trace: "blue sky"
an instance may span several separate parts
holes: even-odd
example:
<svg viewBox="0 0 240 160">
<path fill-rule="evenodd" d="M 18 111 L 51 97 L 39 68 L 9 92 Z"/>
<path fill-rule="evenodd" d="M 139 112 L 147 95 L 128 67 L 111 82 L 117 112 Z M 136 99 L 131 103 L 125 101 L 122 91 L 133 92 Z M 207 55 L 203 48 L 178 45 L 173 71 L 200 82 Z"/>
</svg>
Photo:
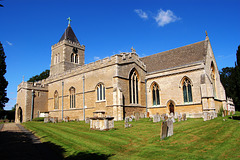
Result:
<svg viewBox="0 0 240 160">
<path fill-rule="evenodd" d="M 240 0 L 138 0 L 33 0 L 4 0 L 0 3 L 4 5 L 4 8 L 0 8 L 1 21 L 0 30 L 0 40 L 3 44 L 6 56 L 7 72 L 5 76 L 9 83 L 7 93 L 10 100 L 5 109 L 11 109 L 16 102 L 17 90 L 17 86 L 22 80 L 23 75 L 26 82 L 31 77 L 40 73 L 46 69 L 50 69 L 51 51 L 51 46 L 58 42 L 67 26 L 67 17 L 71 17 L 72 20 L 71 25 L 80 43 L 86 45 L 85 56 L 85 62 L 88 63 L 125 51 L 129 52 L 133 45 L 140 57 L 168 50 L 204 40 L 205 38 L 205 30 L 207 30 L 219 70 L 225 67 L 230 67 L 235 65 L 237 45 L 240 45 L 240 15 Z"/>
</svg>

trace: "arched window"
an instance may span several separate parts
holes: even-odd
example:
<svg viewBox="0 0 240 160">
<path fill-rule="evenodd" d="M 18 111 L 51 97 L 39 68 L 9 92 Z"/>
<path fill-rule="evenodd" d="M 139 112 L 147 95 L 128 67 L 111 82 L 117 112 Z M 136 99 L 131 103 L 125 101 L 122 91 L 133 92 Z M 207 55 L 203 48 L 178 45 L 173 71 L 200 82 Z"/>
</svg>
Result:
<svg viewBox="0 0 240 160">
<path fill-rule="evenodd" d="M 192 89 L 190 80 L 187 78 L 185 78 L 183 82 L 183 94 L 185 104 L 186 103 L 194 101 L 192 99 Z"/>
<path fill-rule="evenodd" d="M 75 57 L 75 63 L 79 64 L 78 63 L 78 54 L 76 54 Z"/>
<path fill-rule="evenodd" d="M 152 98 L 153 106 L 161 105 L 160 104 L 160 99 L 159 88 L 157 84 L 155 82 L 152 86 Z"/>
<path fill-rule="evenodd" d="M 129 80 L 129 85 L 130 99 L 130 103 L 134 104 L 138 104 L 138 78 L 136 70 L 132 70 L 130 73 Z"/>
<path fill-rule="evenodd" d="M 54 93 L 54 109 L 58 109 L 59 107 L 59 99 L 58 92 L 56 90 Z"/>
<path fill-rule="evenodd" d="M 100 83 L 99 85 L 98 83 L 97 90 L 97 101 L 101 101 L 105 100 L 105 89 L 104 85 Z"/>
<path fill-rule="evenodd" d="M 75 95 L 75 88 L 73 87 L 71 87 L 69 91 L 70 93 L 70 108 L 75 108 L 75 102 L 76 104 Z"/>
<path fill-rule="evenodd" d="M 72 53 L 71 56 L 71 62 L 74 62 L 74 53 Z"/>
<path fill-rule="evenodd" d="M 216 89 L 215 78 L 216 80 L 215 75 L 215 68 L 213 62 L 211 64 L 211 76 L 210 74 L 213 88 L 213 92 L 215 99 L 216 97 Z"/>
<path fill-rule="evenodd" d="M 54 63 L 57 64 L 57 54 L 55 54 L 54 59 Z"/>
</svg>

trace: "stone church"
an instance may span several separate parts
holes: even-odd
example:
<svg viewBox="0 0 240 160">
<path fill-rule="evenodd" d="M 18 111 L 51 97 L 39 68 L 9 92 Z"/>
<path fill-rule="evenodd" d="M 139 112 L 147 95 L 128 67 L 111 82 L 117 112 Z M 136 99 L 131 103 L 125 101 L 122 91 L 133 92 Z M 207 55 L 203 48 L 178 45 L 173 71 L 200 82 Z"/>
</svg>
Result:
<svg viewBox="0 0 240 160">
<path fill-rule="evenodd" d="M 23 82 L 18 85 L 17 93 L 16 122 L 25 122 L 45 114 L 51 117 L 58 117 L 58 119 L 62 119 L 67 116 L 72 120 L 78 119 L 83 120 L 87 117 L 92 117 L 94 112 L 100 111 L 105 112 L 105 116 L 113 116 L 115 121 L 122 120 L 127 116 L 130 116 L 137 112 L 151 116 L 156 114 L 171 113 L 186 113 L 188 117 L 202 117 L 203 112 L 216 113 L 221 107 L 226 108 L 226 102 L 225 91 L 220 81 L 219 73 L 210 42 L 207 33 L 205 40 L 178 48 L 144 57 L 140 57 L 133 48 L 128 52 L 118 54 L 85 65 L 85 46 L 80 44 L 69 23 L 67 28 L 58 42 L 52 46 L 50 74 L 48 78 L 38 82 Z"/>
</svg>

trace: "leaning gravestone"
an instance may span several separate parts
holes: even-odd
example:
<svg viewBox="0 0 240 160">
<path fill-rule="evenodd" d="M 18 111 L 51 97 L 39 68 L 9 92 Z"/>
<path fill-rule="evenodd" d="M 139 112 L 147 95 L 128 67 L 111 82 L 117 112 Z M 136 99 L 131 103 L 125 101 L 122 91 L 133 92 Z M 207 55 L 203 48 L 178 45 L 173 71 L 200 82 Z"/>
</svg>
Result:
<svg viewBox="0 0 240 160">
<path fill-rule="evenodd" d="M 167 121 L 163 121 L 161 125 L 161 129 L 160 138 L 163 139 L 166 137 L 167 137 L 168 130 Z"/>
</svg>

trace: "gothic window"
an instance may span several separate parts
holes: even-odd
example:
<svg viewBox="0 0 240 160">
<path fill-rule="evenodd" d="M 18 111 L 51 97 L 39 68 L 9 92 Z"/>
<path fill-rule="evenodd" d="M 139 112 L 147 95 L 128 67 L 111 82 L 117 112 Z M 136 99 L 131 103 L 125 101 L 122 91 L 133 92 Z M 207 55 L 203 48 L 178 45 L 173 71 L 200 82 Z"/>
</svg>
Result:
<svg viewBox="0 0 240 160">
<path fill-rule="evenodd" d="M 74 54 L 75 53 L 72 53 L 71 56 L 71 62 L 74 62 L 74 57 L 75 59 Z"/>
<path fill-rule="evenodd" d="M 54 63 L 57 64 L 57 54 L 55 54 L 54 59 Z"/>
<path fill-rule="evenodd" d="M 157 84 L 155 82 L 152 86 L 152 98 L 153 106 L 161 105 L 160 104 L 160 99 L 159 88 Z"/>
<path fill-rule="evenodd" d="M 216 80 L 215 75 L 215 71 L 214 66 L 212 61 L 211 68 L 211 76 L 210 74 L 213 88 L 213 92 L 215 99 L 216 97 L 216 89 L 215 78 Z"/>
<path fill-rule="evenodd" d="M 194 101 L 192 99 L 192 89 L 190 80 L 187 78 L 185 78 L 183 82 L 183 94 L 185 104 L 186 103 Z"/>
<path fill-rule="evenodd" d="M 78 54 L 76 54 L 75 57 L 75 63 L 79 64 L 78 63 Z"/>
<path fill-rule="evenodd" d="M 76 102 L 75 95 L 75 88 L 73 87 L 71 87 L 69 91 L 70 91 L 70 108 L 75 108 L 76 106 L 75 107 Z"/>
<path fill-rule="evenodd" d="M 58 92 L 56 90 L 54 93 L 54 109 L 58 109 L 59 107 L 59 99 Z"/>
<path fill-rule="evenodd" d="M 103 84 L 98 84 L 97 89 L 97 101 L 101 101 L 105 100 L 105 88 Z"/>
<path fill-rule="evenodd" d="M 130 103 L 134 104 L 138 104 L 138 85 L 139 81 L 138 83 L 138 78 L 136 70 L 132 70 L 129 77 L 129 89 L 130 95 L 129 93 L 130 97 Z"/>
</svg>

